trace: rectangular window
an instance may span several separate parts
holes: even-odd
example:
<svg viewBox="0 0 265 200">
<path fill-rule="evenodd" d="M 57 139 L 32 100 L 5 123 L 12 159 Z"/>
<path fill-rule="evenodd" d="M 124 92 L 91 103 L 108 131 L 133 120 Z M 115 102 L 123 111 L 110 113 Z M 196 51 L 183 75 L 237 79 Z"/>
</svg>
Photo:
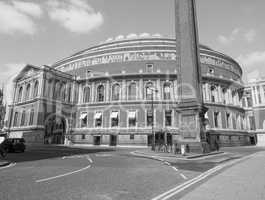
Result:
<svg viewBox="0 0 265 200">
<path fill-rule="evenodd" d="M 95 121 L 95 126 L 97 127 L 101 127 L 102 125 L 102 113 L 100 112 L 96 112 L 95 117 L 94 115 Z"/>
<path fill-rule="evenodd" d="M 230 114 L 228 113 L 226 113 L 226 123 L 227 127 L 226 125 L 227 128 L 231 128 L 230 119 Z"/>
<path fill-rule="evenodd" d="M 136 125 L 136 111 L 129 111 L 128 114 L 128 121 L 129 127 L 135 127 Z"/>
<path fill-rule="evenodd" d="M 18 112 L 15 112 L 13 124 L 14 127 L 18 126 Z"/>
<path fill-rule="evenodd" d="M 165 126 L 172 126 L 172 110 L 166 110 L 165 113 Z"/>
<path fill-rule="evenodd" d="M 151 64 L 146 64 L 146 72 L 151 73 L 153 72 L 153 66 L 155 65 Z"/>
<path fill-rule="evenodd" d="M 82 112 L 80 116 L 81 124 L 81 128 L 86 127 L 87 127 L 87 122 L 88 122 L 87 118 L 87 114 L 85 111 L 83 114 Z"/>
<path fill-rule="evenodd" d="M 153 111 L 152 110 L 148 110 L 146 114 L 147 127 L 148 126 L 152 126 L 154 121 L 153 116 Z"/>
<path fill-rule="evenodd" d="M 112 111 L 110 118 L 111 118 L 111 127 L 115 127 L 119 126 L 119 115 L 118 111 Z"/>
<path fill-rule="evenodd" d="M 33 108 L 30 112 L 30 114 L 29 125 L 33 125 L 34 114 L 34 110 Z"/>
<path fill-rule="evenodd" d="M 252 107 L 253 105 L 251 97 L 247 97 L 247 107 Z"/>
<path fill-rule="evenodd" d="M 219 112 L 214 112 L 214 122 L 215 128 L 218 128 L 219 126 L 219 118 L 218 120 L 219 116 Z"/>
<path fill-rule="evenodd" d="M 95 127 L 102 127 L 102 120 L 103 122 L 102 117 L 102 112 L 96 112 L 94 116 L 95 123 Z"/>
<path fill-rule="evenodd" d="M 134 140 L 134 134 L 130 134 L 130 140 Z"/>
<path fill-rule="evenodd" d="M 82 134 L 82 139 L 83 141 L 86 137 L 85 134 Z"/>
<path fill-rule="evenodd" d="M 259 105 L 261 103 L 261 99 L 260 86 L 257 86 L 257 90 Z"/>
</svg>

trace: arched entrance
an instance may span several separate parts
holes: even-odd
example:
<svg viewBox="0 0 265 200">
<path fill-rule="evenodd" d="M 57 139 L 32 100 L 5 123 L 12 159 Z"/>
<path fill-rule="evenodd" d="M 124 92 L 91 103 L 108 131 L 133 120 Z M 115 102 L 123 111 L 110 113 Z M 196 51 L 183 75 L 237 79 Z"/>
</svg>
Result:
<svg viewBox="0 0 265 200">
<path fill-rule="evenodd" d="M 45 130 L 44 143 L 47 144 L 64 144 L 65 135 L 66 131 L 66 122 L 64 118 L 60 116 L 53 115 L 46 120 L 45 126 Z"/>
</svg>

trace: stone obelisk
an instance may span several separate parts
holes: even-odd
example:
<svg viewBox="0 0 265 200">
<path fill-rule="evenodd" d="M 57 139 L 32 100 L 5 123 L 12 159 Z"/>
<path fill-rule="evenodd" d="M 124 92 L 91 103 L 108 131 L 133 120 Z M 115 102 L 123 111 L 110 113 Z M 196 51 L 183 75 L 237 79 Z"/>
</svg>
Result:
<svg viewBox="0 0 265 200">
<path fill-rule="evenodd" d="M 199 48 L 197 22 L 195 0 L 175 0 L 176 44 L 177 65 L 178 77 L 178 86 L 179 105 L 177 110 L 179 113 L 180 143 L 185 144 L 191 152 L 201 152 L 205 150 L 203 143 L 205 140 L 204 115 L 207 109 L 203 105 L 203 101 L 201 85 L 201 72 L 199 56 Z"/>
</svg>

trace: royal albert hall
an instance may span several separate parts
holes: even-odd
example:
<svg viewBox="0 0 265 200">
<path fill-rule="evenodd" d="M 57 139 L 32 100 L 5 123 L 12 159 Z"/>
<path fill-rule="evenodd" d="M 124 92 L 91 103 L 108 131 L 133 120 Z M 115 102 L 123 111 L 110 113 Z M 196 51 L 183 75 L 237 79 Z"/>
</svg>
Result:
<svg viewBox="0 0 265 200">
<path fill-rule="evenodd" d="M 144 146 L 151 145 L 154 137 L 156 142 L 164 142 L 170 144 L 174 141 L 178 141 L 181 133 L 179 129 L 179 116 L 177 110 L 179 99 L 177 92 L 178 88 L 178 75 L 176 67 L 176 43 L 174 39 L 165 38 L 158 34 L 152 35 L 144 33 L 139 35 L 131 34 L 127 36 L 119 36 L 114 39 L 109 39 L 103 43 L 78 52 L 49 66 L 39 66 L 27 65 L 14 80 L 14 94 L 13 103 L 9 108 L 9 122 L 7 126 L 10 137 L 24 137 L 28 143 L 63 144 L 118 145 L 139 145 Z M 242 79 L 242 68 L 233 58 L 200 44 L 200 56 L 202 76 L 202 87 L 204 103 L 208 110 L 205 116 L 209 120 L 206 127 L 208 143 L 216 139 L 223 146 L 246 145 L 253 143 L 254 137 L 250 131 L 250 123 L 242 105 L 242 97 L 244 90 Z"/>
</svg>

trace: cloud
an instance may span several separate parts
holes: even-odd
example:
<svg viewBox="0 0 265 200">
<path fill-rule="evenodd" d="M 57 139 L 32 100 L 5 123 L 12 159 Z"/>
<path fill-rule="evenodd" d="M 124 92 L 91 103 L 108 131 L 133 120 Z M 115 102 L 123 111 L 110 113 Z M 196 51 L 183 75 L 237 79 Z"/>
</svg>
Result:
<svg viewBox="0 0 265 200">
<path fill-rule="evenodd" d="M 217 40 L 220 44 L 225 45 L 231 45 L 234 41 L 239 40 L 248 41 L 246 42 L 250 43 L 254 41 L 257 34 L 255 30 L 254 29 L 246 30 L 239 28 L 235 28 L 228 36 L 220 35 L 217 38 Z"/>
<path fill-rule="evenodd" d="M 235 28 L 231 33 L 229 36 L 227 36 L 219 35 L 217 39 L 218 39 L 218 42 L 224 45 L 227 45 L 234 41 L 238 35 L 240 31 L 240 30 L 239 28 Z"/>
<path fill-rule="evenodd" d="M 260 76 L 265 73 L 265 51 L 257 51 L 249 54 L 244 55 L 240 55 L 237 59 L 237 60 L 242 66 L 245 69 L 247 78 L 249 79 L 255 77 Z"/>
<path fill-rule="evenodd" d="M 30 2 L 13 1 L 14 8 L 21 12 L 31 16 L 40 18 L 42 16 L 43 12 L 41 7 L 37 4 Z"/>
<path fill-rule="evenodd" d="M 258 51 L 245 55 L 240 55 L 237 60 L 245 66 L 249 68 L 252 67 L 258 66 L 262 66 L 265 67 L 265 51 Z"/>
<path fill-rule="evenodd" d="M 99 12 L 95 12 L 95 10 L 88 4 L 83 0 L 65 0 L 63 1 L 51 0 L 47 3 L 49 8 L 48 10 L 48 14 L 51 20 L 53 20 L 68 30 L 74 33 L 84 34 L 96 29 L 102 25 L 104 20 L 102 14 Z"/>
<path fill-rule="evenodd" d="M 37 31 L 37 27 L 33 19 L 33 17 L 39 17 L 42 15 L 42 11 L 40 7 L 37 4 L 28 2 L 16 1 L 11 2 L 13 3 L 4 2 L 0 2 L 0 33 L 9 34 L 13 34 L 17 32 L 19 32 L 25 34 L 33 35 Z"/>
<path fill-rule="evenodd" d="M 251 43 L 252 42 L 253 42 L 256 36 L 257 35 L 255 30 L 253 29 L 250 30 L 246 32 L 245 32 L 244 36 L 247 42 Z"/>
<path fill-rule="evenodd" d="M 1 74 L 0 72 L 0 77 L 1 83 L 0 81 L 1 86 L 4 85 L 4 98 L 5 102 L 10 103 L 12 99 L 12 92 L 11 92 L 13 89 L 13 80 L 23 68 L 27 64 L 21 63 L 8 63 L 1 67 L 0 68 Z"/>
</svg>

